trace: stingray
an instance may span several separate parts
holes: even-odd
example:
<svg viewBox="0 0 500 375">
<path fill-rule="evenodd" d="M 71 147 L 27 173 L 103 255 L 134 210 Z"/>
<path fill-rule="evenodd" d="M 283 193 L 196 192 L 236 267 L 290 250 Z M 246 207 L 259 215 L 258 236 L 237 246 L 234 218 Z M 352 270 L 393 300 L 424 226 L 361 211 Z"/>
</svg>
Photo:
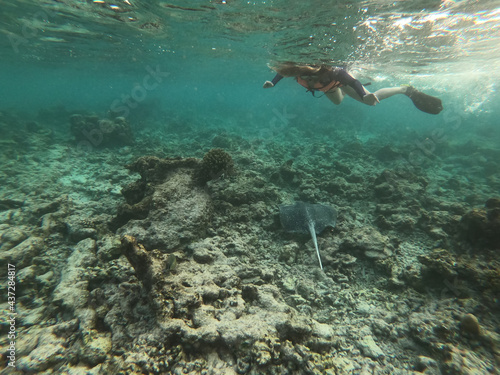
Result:
<svg viewBox="0 0 500 375">
<path fill-rule="evenodd" d="M 317 242 L 316 234 L 320 234 L 326 227 L 335 227 L 337 216 L 337 212 L 334 208 L 320 204 L 310 204 L 302 202 L 297 202 L 293 205 L 279 205 L 280 215 L 280 220 L 283 227 L 287 232 L 304 233 L 310 233 L 316 250 L 321 270 L 323 268 Z"/>
</svg>

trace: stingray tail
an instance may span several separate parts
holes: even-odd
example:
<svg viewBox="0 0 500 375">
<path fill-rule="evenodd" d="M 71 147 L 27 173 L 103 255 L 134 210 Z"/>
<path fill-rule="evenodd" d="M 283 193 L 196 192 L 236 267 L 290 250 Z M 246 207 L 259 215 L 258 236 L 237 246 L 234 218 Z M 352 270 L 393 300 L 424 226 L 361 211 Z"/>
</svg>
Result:
<svg viewBox="0 0 500 375">
<path fill-rule="evenodd" d="M 315 231 L 314 225 L 311 221 L 309 224 L 309 230 L 314 243 L 317 254 L 318 260 L 319 260 L 320 268 L 323 270 L 322 262 L 321 259 L 318 246 L 317 239 Z"/>
</svg>

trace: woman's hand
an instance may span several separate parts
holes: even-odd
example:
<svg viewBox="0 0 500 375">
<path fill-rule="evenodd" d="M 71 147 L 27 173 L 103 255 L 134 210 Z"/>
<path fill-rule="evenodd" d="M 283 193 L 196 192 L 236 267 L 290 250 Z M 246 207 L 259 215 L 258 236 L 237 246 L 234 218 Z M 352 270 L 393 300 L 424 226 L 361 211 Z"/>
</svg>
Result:
<svg viewBox="0 0 500 375">
<path fill-rule="evenodd" d="M 269 88 L 274 87 L 273 83 L 270 81 L 265 81 L 264 86 L 263 84 L 263 88 Z"/>
</svg>

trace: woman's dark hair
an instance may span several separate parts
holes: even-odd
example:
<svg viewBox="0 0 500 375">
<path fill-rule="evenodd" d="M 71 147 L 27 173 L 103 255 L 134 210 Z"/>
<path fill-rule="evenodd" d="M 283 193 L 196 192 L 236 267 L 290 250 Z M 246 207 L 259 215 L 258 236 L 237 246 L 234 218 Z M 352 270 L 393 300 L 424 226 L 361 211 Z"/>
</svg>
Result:
<svg viewBox="0 0 500 375">
<path fill-rule="evenodd" d="M 271 68 L 281 75 L 285 77 L 310 76 L 320 76 L 324 74 L 332 69 L 329 65 L 323 64 L 319 65 L 307 64 L 299 64 L 291 62 L 283 62 L 285 63 L 280 63 L 275 66 L 271 66 Z"/>
</svg>

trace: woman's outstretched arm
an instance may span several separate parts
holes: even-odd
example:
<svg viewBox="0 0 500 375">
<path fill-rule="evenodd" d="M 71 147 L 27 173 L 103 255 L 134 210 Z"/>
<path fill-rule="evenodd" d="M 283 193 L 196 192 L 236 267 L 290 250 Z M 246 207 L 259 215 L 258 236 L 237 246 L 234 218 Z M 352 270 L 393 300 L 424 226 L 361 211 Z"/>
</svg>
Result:
<svg viewBox="0 0 500 375">
<path fill-rule="evenodd" d="M 267 88 L 274 87 L 283 77 L 282 75 L 278 74 L 276 74 L 272 81 L 266 81 L 263 86 L 263 88 Z"/>
</svg>

